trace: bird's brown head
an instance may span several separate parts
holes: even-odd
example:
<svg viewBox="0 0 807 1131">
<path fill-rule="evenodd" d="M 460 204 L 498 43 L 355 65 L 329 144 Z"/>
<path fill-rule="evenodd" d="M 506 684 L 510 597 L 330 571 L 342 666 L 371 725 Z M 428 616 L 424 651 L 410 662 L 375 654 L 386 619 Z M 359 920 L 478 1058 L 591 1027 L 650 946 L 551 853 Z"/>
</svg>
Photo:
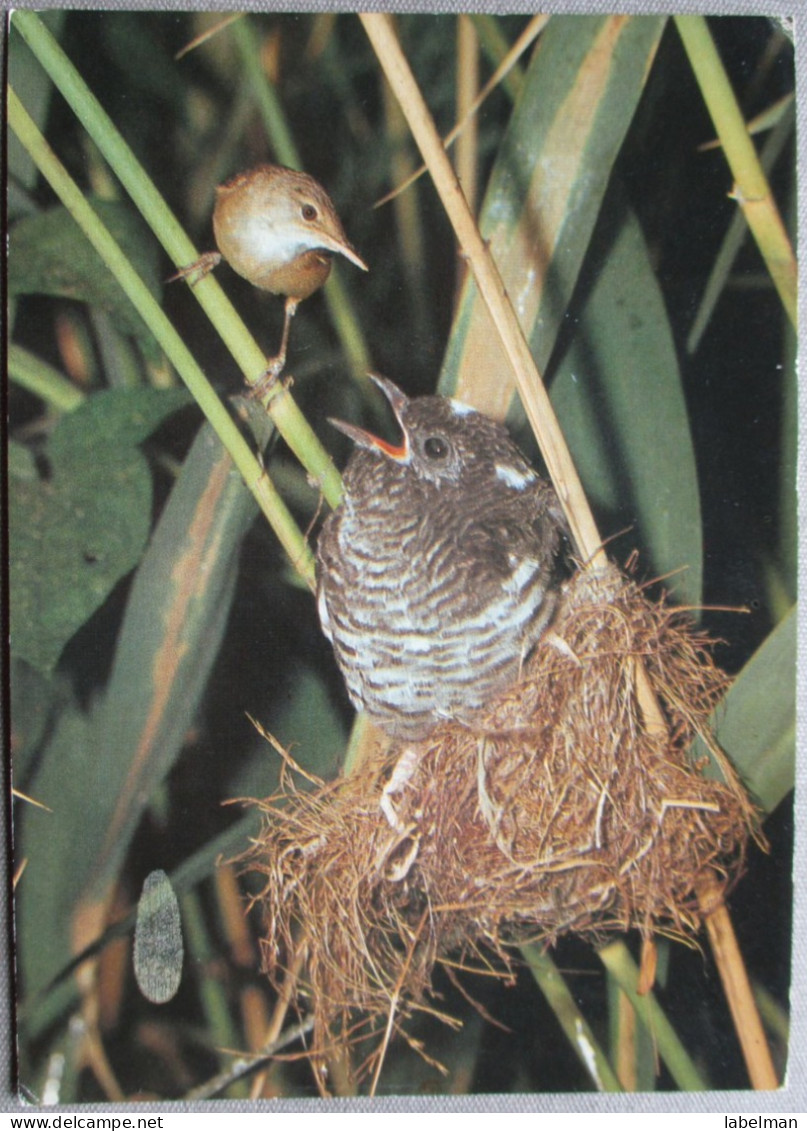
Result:
<svg viewBox="0 0 807 1131">
<path fill-rule="evenodd" d="M 330 197 L 313 177 L 281 166 L 265 164 L 236 176 L 218 188 L 213 225 L 219 251 L 233 269 L 257 287 L 298 300 L 306 298 L 322 285 L 329 275 L 332 254 L 341 254 L 363 270 L 369 269 L 348 240 Z"/>
</svg>

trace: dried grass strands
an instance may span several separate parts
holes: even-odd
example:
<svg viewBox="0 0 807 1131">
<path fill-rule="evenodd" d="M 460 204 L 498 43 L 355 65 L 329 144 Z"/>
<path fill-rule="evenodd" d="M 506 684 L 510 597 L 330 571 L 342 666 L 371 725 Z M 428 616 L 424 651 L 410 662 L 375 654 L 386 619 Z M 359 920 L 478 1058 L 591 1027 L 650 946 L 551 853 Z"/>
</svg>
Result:
<svg viewBox="0 0 807 1131">
<path fill-rule="evenodd" d="M 247 865 L 263 876 L 264 963 L 279 990 L 287 987 L 287 970 L 305 936 L 309 957 L 302 990 L 315 1016 L 312 1059 L 357 1040 L 358 1017 L 367 1016 L 360 1035 L 375 1034 L 382 1056 L 393 1030 L 403 1034 L 414 1011 L 426 1009 L 434 966 L 457 951 L 507 978 L 511 970 L 506 947 L 538 940 L 548 943 L 571 931 L 599 943 L 610 931 L 633 928 L 692 942 L 703 921 L 696 889 L 707 880 L 724 892 L 742 872 L 747 838 L 756 831 L 756 815 L 732 769 L 725 763 L 722 781 L 706 778 L 690 760 L 689 748 L 725 689 L 726 678 L 709 659 L 706 640 L 664 603 L 653 604 L 612 569 L 576 574 L 565 588 L 554 630 L 531 656 L 520 683 L 494 701 L 473 726 L 447 722 L 420 744 L 397 744 L 339 782 L 303 793 L 287 768 L 280 794 L 261 804 L 268 820 Z M 637 702 L 634 658 L 639 654 L 647 665 L 670 724 L 663 734 L 647 726 Z"/>
</svg>

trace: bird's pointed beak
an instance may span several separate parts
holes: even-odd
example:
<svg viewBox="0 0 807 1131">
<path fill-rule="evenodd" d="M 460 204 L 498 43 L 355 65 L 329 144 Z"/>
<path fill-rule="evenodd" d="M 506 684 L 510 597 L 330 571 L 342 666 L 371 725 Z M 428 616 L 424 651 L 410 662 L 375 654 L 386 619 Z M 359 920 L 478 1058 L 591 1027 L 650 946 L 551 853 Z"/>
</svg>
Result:
<svg viewBox="0 0 807 1131">
<path fill-rule="evenodd" d="M 403 424 L 401 415 L 409 399 L 391 380 L 369 373 L 370 378 L 382 391 L 391 405 L 402 431 L 402 441 L 400 445 L 393 445 L 368 431 L 337 419 L 329 418 L 329 422 L 358 445 L 369 450 L 379 450 L 390 458 L 403 462 L 409 458 L 409 445 L 407 431 Z"/>
<path fill-rule="evenodd" d="M 317 232 L 316 238 L 318 246 L 333 253 L 341 254 L 362 270 L 369 271 L 368 267 L 344 235 L 336 236 L 321 228 Z"/>
</svg>

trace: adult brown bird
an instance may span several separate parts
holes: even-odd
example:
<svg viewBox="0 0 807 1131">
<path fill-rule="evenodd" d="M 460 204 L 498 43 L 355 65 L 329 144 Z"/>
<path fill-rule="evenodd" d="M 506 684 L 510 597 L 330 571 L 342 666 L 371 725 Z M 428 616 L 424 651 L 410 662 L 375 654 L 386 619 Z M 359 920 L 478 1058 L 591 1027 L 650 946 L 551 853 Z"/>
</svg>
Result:
<svg viewBox="0 0 807 1131">
<path fill-rule="evenodd" d="M 254 390 L 257 395 L 279 376 L 285 364 L 290 324 L 299 304 L 322 286 L 330 274 L 333 254 L 341 254 L 363 270 L 369 269 L 348 240 L 330 197 L 321 185 L 310 175 L 273 164 L 264 164 L 236 176 L 217 188 L 213 220 L 213 228 L 218 250 L 205 253 L 194 263 L 181 269 L 172 279 L 186 278 L 194 285 L 224 259 L 240 275 L 259 288 L 285 297 L 285 319 L 280 349 L 276 355 L 268 359 L 266 371 Z"/>
</svg>

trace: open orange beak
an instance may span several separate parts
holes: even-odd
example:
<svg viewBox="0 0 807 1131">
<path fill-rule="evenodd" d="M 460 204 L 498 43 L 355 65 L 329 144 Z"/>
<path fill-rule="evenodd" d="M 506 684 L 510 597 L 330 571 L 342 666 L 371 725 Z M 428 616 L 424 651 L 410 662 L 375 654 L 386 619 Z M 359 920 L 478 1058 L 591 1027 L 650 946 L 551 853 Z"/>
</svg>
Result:
<svg viewBox="0 0 807 1131">
<path fill-rule="evenodd" d="M 396 446 L 359 427 L 330 417 L 328 422 L 358 445 L 369 450 L 379 450 L 390 458 L 403 462 L 409 458 L 409 446 L 407 433 L 402 421 L 402 412 L 410 399 L 390 380 L 374 374 L 369 374 L 370 378 L 382 391 L 391 405 L 402 431 L 402 443 Z"/>
</svg>

